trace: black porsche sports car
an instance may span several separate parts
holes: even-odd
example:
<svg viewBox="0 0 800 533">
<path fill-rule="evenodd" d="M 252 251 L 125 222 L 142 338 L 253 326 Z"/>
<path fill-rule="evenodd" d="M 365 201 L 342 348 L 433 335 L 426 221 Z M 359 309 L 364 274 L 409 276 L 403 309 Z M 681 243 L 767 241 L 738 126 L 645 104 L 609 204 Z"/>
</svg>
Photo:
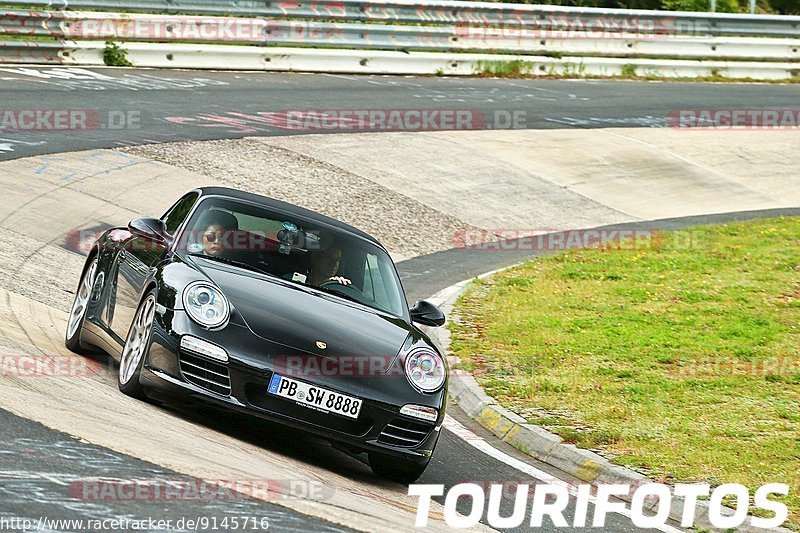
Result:
<svg viewBox="0 0 800 533">
<path fill-rule="evenodd" d="M 93 246 L 85 264 L 68 321 L 65 345 L 79 354 L 99 348 L 119 360 L 118 385 L 123 393 L 141 399 L 202 401 L 283 423 L 321 436 L 343 450 L 353 453 L 367 452 L 372 470 L 379 475 L 408 483 L 420 477 L 429 461 L 444 421 L 448 376 L 446 362 L 429 338 L 413 322 L 440 327 L 446 319 L 438 307 L 422 300 L 409 309 L 394 263 L 380 243 L 362 231 L 312 211 L 266 197 L 226 188 L 199 188 L 184 195 L 160 218 L 136 218 L 125 228 L 112 228 L 103 233 Z"/>
</svg>

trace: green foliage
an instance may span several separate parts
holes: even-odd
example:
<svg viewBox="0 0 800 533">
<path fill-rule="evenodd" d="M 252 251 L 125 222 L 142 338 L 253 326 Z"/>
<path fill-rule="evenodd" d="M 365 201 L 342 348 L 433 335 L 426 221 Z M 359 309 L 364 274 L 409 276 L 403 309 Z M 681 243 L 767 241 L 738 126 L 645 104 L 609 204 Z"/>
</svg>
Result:
<svg viewBox="0 0 800 533">
<path fill-rule="evenodd" d="M 710 11 L 711 0 L 663 0 L 661 7 L 662 9 L 678 11 Z M 725 12 L 734 13 L 742 11 L 741 7 L 737 0 L 717 0 L 715 10 L 718 12 Z"/>
<path fill-rule="evenodd" d="M 759 1 L 758 5 L 763 11 L 768 12 L 773 11 L 781 14 L 800 15 L 800 3 L 796 0 L 769 0 L 767 1 Z"/>
<path fill-rule="evenodd" d="M 711 4 L 709 0 L 502 0 L 511 3 L 556 5 L 571 7 L 588 7 L 638 9 L 688 11 L 709 12 Z M 796 0 L 757 0 L 756 7 L 756 13 L 795 14 L 800 14 L 800 2 Z M 716 0 L 716 12 L 745 13 L 749 12 L 749 0 Z"/>
<path fill-rule="evenodd" d="M 585 66 L 582 62 L 577 64 L 570 62 L 566 62 L 561 64 L 562 68 L 562 76 L 570 78 L 580 78 L 585 76 Z"/>
<path fill-rule="evenodd" d="M 134 65 L 127 59 L 127 51 L 111 41 L 106 41 L 103 56 L 104 64 L 108 66 L 116 66 L 129 67 Z"/>
<path fill-rule="evenodd" d="M 481 60 L 477 62 L 475 74 L 480 76 L 508 78 L 517 78 L 524 77 L 529 74 L 533 66 L 531 63 L 522 60 L 500 61 Z"/>
<path fill-rule="evenodd" d="M 637 75 L 636 69 L 636 65 L 632 64 L 626 64 L 621 67 L 621 76 L 627 78 L 635 78 Z"/>
</svg>

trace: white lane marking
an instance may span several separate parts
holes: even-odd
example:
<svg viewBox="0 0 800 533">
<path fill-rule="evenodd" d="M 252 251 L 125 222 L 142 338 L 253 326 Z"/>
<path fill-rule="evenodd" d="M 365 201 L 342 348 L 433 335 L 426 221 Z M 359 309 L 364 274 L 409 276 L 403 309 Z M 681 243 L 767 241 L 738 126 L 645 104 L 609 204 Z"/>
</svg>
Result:
<svg viewBox="0 0 800 533">
<path fill-rule="evenodd" d="M 15 150 L 14 145 L 37 146 L 41 145 L 46 144 L 46 141 L 28 142 L 14 139 L 0 138 L 0 154 L 8 152 L 14 152 Z"/>
<path fill-rule="evenodd" d="M 444 424 L 445 428 L 478 450 L 497 460 L 547 484 L 557 485 L 565 487 L 572 496 L 577 495 L 578 487 L 511 456 L 493 446 L 449 415 L 446 414 Z M 665 533 L 682 533 L 680 529 L 665 524 L 656 528 Z M 619 514 L 631 518 L 631 511 L 627 509 Z M 595 503 L 597 498 L 590 496 L 588 502 Z"/>
<path fill-rule="evenodd" d="M 330 77 L 344 79 L 351 81 L 359 81 L 358 77 L 343 75 L 338 74 L 322 73 L 321 75 L 326 77 Z"/>
</svg>

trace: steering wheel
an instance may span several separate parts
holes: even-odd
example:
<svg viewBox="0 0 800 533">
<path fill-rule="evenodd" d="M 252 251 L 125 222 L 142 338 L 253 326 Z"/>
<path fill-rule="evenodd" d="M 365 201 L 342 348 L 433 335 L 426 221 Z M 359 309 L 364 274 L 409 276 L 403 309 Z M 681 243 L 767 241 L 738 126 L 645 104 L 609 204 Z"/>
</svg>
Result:
<svg viewBox="0 0 800 533">
<path fill-rule="evenodd" d="M 320 287 L 337 292 L 338 292 L 351 297 L 359 301 L 363 299 L 363 294 L 361 290 L 351 284 L 352 285 L 343 285 L 336 281 L 330 280 L 320 284 Z"/>
</svg>

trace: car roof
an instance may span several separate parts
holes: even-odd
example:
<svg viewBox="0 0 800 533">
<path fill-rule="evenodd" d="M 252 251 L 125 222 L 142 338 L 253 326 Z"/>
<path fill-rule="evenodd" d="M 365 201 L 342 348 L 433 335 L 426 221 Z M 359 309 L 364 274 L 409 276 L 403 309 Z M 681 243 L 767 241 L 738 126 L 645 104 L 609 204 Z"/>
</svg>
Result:
<svg viewBox="0 0 800 533">
<path fill-rule="evenodd" d="M 363 231 L 340 221 L 317 212 L 266 196 L 226 187 L 199 187 L 201 196 L 220 196 L 247 201 L 253 203 L 259 204 L 267 208 L 281 211 L 289 215 L 296 215 L 316 222 L 320 222 L 337 229 L 363 238 L 385 250 L 384 246 L 375 238 Z"/>
</svg>

